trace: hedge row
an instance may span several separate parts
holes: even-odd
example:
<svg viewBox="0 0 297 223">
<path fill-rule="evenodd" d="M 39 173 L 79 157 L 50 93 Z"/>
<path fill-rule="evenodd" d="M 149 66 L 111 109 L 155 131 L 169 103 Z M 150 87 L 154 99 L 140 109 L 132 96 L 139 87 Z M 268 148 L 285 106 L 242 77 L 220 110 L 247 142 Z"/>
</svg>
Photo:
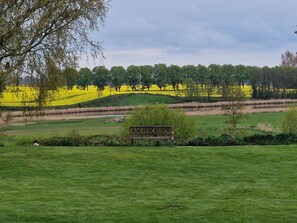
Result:
<svg viewBox="0 0 297 223">
<path fill-rule="evenodd" d="M 296 144 L 297 142 L 297 134 L 287 133 L 281 133 L 275 135 L 269 134 L 265 134 L 263 135 L 257 134 L 249 136 L 241 137 L 234 137 L 230 135 L 226 134 L 224 134 L 218 137 L 213 136 L 209 136 L 204 138 L 200 137 L 197 137 L 188 141 L 186 145 L 191 146 L 224 146 L 245 145 L 279 145 Z"/>
<path fill-rule="evenodd" d="M 123 146 L 128 145 L 127 139 L 115 136 L 103 135 L 98 135 L 94 136 L 79 136 L 73 137 L 69 136 L 59 137 L 55 137 L 44 139 L 42 139 L 38 141 L 40 145 L 47 146 Z"/>
<path fill-rule="evenodd" d="M 270 134 L 262 135 L 257 134 L 249 136 L 241 137 L 234 137 L 230 135 L 226 134 L 219 136 L 196 137 L 190 140 L 186 141 L 175 141 L 174 145 L 187 146 L 224 146 L 247 145 L 278 145 L 297 144 L 297 134 L 287 133 L 282 133 L 274 135 Z M 38 143 L 44 146 L 130 146 L 130 141 L 129 139 L 117 136 L 104 135 L 90 136 L 83 136 L 75 135 L 73 136 L 55 137 L 44 139 L 38 140 Z M 137 140 L 135 144 L 139 146 L 152 145 L 157 146 L 170 145 L 170 141 L 151 141 Z M 18 143 L 21 144 L 26 145 L 30 144 L 29 140 Z"/>
</svg>

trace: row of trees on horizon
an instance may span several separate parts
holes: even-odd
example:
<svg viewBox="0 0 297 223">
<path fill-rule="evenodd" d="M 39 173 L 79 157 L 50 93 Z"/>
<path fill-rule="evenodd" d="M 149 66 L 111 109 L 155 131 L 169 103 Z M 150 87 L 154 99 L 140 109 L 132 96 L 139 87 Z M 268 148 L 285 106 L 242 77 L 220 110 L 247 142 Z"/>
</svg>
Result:
<svg viewBox="0 0 297 223">
<path fill-rule="evenodd" d="M 126 68 L 122 66 L 114 66 L 109 69 L 103 66 L 97 66 L 92 69 L 85 67 L 78 70 L 69 67 L 62 69 L 49 60 L 46 64 L 47 75 L 28 75 L 24 77 L 16 75 L 12 83 L 30 85 L 38 88 L 42 91 L 55 90 L 60 86 L 67 86 L 70 91 L 75 86 L 87 90 L 89 85 L 95 85 L 100 92 L 107 86 L 113 87 L 116 91 L 120 91 L 122 85 L 126 85 L 130 86 L 132 91 L 139 90 L 139 85 L 143 89 L 149 89 L 154 84 L 158 86 L 161 90 L 170 85 L 176 91 L 180 90 L 179 86 L 184 85 L 183 89 L 189 97 L 203 98 L 208 101 L 214 89 L 219 89 L 219 93 L 224 97 L 224 91 L 230 86 L 235 86 L 242 87 L 249 84 L 252 88 L 252 97 L 256 99 L 281 98 L 297 98 L 297 57 L 294 53 L 287 51 L 282 57 L 282 62 L 280 66 L 270 67 L 266 66 L 262 67 L 252 66 L 224 64 L 224 65 L 212 64 L 208 66 L 201 65 L 188 65 L 184 66 L 160 64 L 139 66 L 131 65 Z M 2 78 L 0 79 L 1 92 L 5 91 L 5 85 L 10 84 Z"/>
<path fill-rule="evenodd" d="M 136 91 L 138 86 L 142 86 L 142 89 L 150 89 L 151 85 L 156 84 L 161 90 L 170 84 L 174 90 L 178 90 L 179 86 L 183 83 L 186 87 L 196 85 L 202 93 L 199 95 L 205 95 L 208 89 L 217 88 L 222 88 L 235 85 L 242 87 L 249 84 L 252 88 L 252 97 L 261 99 L 276 98 L 297 98 L 297 68 L 290 66 L 263 67 L 225 64 L 225 65 L 212 64 L 208 66 L 200 65 L 196 66 L 192 65 L 183 66 L 173 65 L 168 66 L 164 64 L 157 64 L 153 66 L 149 65 L 138 66 L 132 65 L 125 68 L 122 66 L 114 66 L 109 69 L 103 66 L 95 66 L 92 70 L 86 67 L 79 70 L 72 68 L 67 68 L 59 73 L 62 78 L 61 85 L 66 85 L 70 91 L 75 85 L 82 89 L 86 89 L 91 85 L 96 86 L 100 92 L 107 86 L 113 87 L 116 91 L 120 91 L 122 85 L 129 85 L 132 91 Z M 24 83 L 32 81 L 27 79 Z"/>
</svg>

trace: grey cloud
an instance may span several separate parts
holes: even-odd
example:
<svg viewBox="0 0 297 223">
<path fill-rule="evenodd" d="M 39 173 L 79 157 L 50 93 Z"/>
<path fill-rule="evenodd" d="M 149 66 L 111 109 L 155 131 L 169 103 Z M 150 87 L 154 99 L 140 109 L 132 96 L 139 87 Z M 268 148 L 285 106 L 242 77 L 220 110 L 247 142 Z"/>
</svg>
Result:
<svg viewBox="0 0 297 223">
<path fill-rule="evenodd" d="M 204 50 L 212 49 L 238 51 L 239 50 L 262 50 L 281 49 L 292 45 L 295 41 L 297 49 L 297 36 L 293 34 L 297 22 L 295 18 L 295 10 L 297 6 L 296 0 L 277 1 L 265 0 L 251 0 L 247 1 L 229 0 L 149 0 L 113 0 L 111 9 L 104 29 L 99 32 L 97 40 L 104 41 L 104 49 L 109 50 L 116 51 L 144 49 L 157 49 L 167 54 L 191 54 L 198 53 Z"/>
</svg>

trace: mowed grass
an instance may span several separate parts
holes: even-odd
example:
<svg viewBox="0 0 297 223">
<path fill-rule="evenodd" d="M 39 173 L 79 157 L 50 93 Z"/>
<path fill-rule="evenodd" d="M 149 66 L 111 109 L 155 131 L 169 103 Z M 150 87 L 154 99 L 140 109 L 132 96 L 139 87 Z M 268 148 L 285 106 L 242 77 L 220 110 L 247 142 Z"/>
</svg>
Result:
<svg viewBox="0 0 297 223">
<path fill-rule="evenodd" d="M 238 125 L 239 131 L 242 135 L 261 134 L 266 133 L 277 132 L 281 132 L 281 123 L 284 116 L 284 112 L 269 112 L 265 113 L 248 114 L 243 117 Z M 228 118 L 224 115 L 208 115 L 204 116 L 195 116 L 196 123 L 196 127 L 199 135 L 204 136 L 213 135 L 218 136 L 226 132 L 226 128 L 228 124 L 226 122 Z"/>
<path fill-rule="evenodd" d="M 2 133 L 8 136 L 33 136 L 39 138 L 49 137 L 56 136 L 65 136 L 74 130 L 79 132 L 79 134 L 84 136 L 91 135 L 104 135 L 102 134 L 108 135 L 117 134 L 119 130 L 120 124 L 112 120 L 116 119 L 114 118 L 102 118 L 92 119 L 70 120 L 62 120 L 48 121 L 42 120 L 38 121 L 30 122 L 26 124 L 20 123 L 17 125 L 2 128 Z"/>
<path fill-rule="evenodd" d="M 214 147 L 136 147 L 130 148 L 96 147 L 75 148 L 59 147 L 4 147 L 0 148 L 0 222 L 125 222 L 129 223 L 138 222 L 245 222 L 295 222 L 297 217 L 297 187 L 296 183 L 297 173 L 297 145 L 292 146 Z"/>
<path fill-rule="evenodd" d="M 34 139 L 46 138 L 56 136 L 66 136 L 70 134 L 70 132 L 74 130 L 83 136 L 94 135 L 114 135 L 120 133 L 120 130 L 122 123 L 115 122 L 115 117 L 108 117 L 106 118 L 74 120 L 41 121 L 28 123 L 27 125 L 20 123 L 19 125 L 2 128 L 0 130 L 3 135 L 2 139 L 7 142 L 4 144 L 12 145 L 19 140 L 26 138 L 31 140 Z M 277 113 L 267 113 L 249 114 L 242 121 L 240 125 L 240 135 L 263 134 L 267 133 L 280 132 L 280 127 L 284 114 L 282 111 Z M 196 130 L 195 135 L 204 137 L 211 135 L 218 136 L 226 132 L 226 117 L 223 115 L 213 115 L 209 116 L 195 116 L 193 120 L 196 122 Z M 259 129 L 260 125 L 264 126 L 264 129 Z"/>
</svg>

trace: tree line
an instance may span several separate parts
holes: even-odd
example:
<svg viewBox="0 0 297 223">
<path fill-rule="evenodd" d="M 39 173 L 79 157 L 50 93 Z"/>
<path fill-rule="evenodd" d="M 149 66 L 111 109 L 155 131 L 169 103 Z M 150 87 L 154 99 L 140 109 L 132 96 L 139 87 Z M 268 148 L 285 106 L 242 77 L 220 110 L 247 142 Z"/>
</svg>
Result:
<svg viewBox="0 0 297 223">
<path fill-rule="evenodd" d="M 136 87 L 141 86 L 141 89 L 149 89 L 154 84 L 158 86 L 161 91 L 170 84 L 175 91 L 179 91 L 179 86 L 184 85 L 184 91 L 188 97 L 199 98 L 204 98 L 207 102 L 215 89 L 223 96 L 228 93 L 224 92 L 231 86 L 237 86 L 242 87 L 249 84 L 252 88 L 252 97 L 256 99 L 283 98 L 297 98 L 297 68 L 290 66 L 263 67 L 225 64 L 225 65 L 212 64 L 208 66 L 200 65 L 196 66 L 192 65 L 180 66 L 176 65 L 156 64 L 154 65 L 147 65 L 139 66 L 131 65 L 126 68 L 122 66 L 114 66 L 109 69 L 103 66 L 95 66 L 92 70 L 86 67 L 79 70 L 67 67 L 60 73 L 62 81 L 61 84 L 66 84 L 70 91 L 75 85 L 82 89 L 86 89 L 91 85 L 96 86 L 100 92 L 107 86 L 113 87 L 116 91 L 120 91 L 122 85 L 126 85 L 130 86 L 132 91 L 140 90 Z"/>
</svg>

